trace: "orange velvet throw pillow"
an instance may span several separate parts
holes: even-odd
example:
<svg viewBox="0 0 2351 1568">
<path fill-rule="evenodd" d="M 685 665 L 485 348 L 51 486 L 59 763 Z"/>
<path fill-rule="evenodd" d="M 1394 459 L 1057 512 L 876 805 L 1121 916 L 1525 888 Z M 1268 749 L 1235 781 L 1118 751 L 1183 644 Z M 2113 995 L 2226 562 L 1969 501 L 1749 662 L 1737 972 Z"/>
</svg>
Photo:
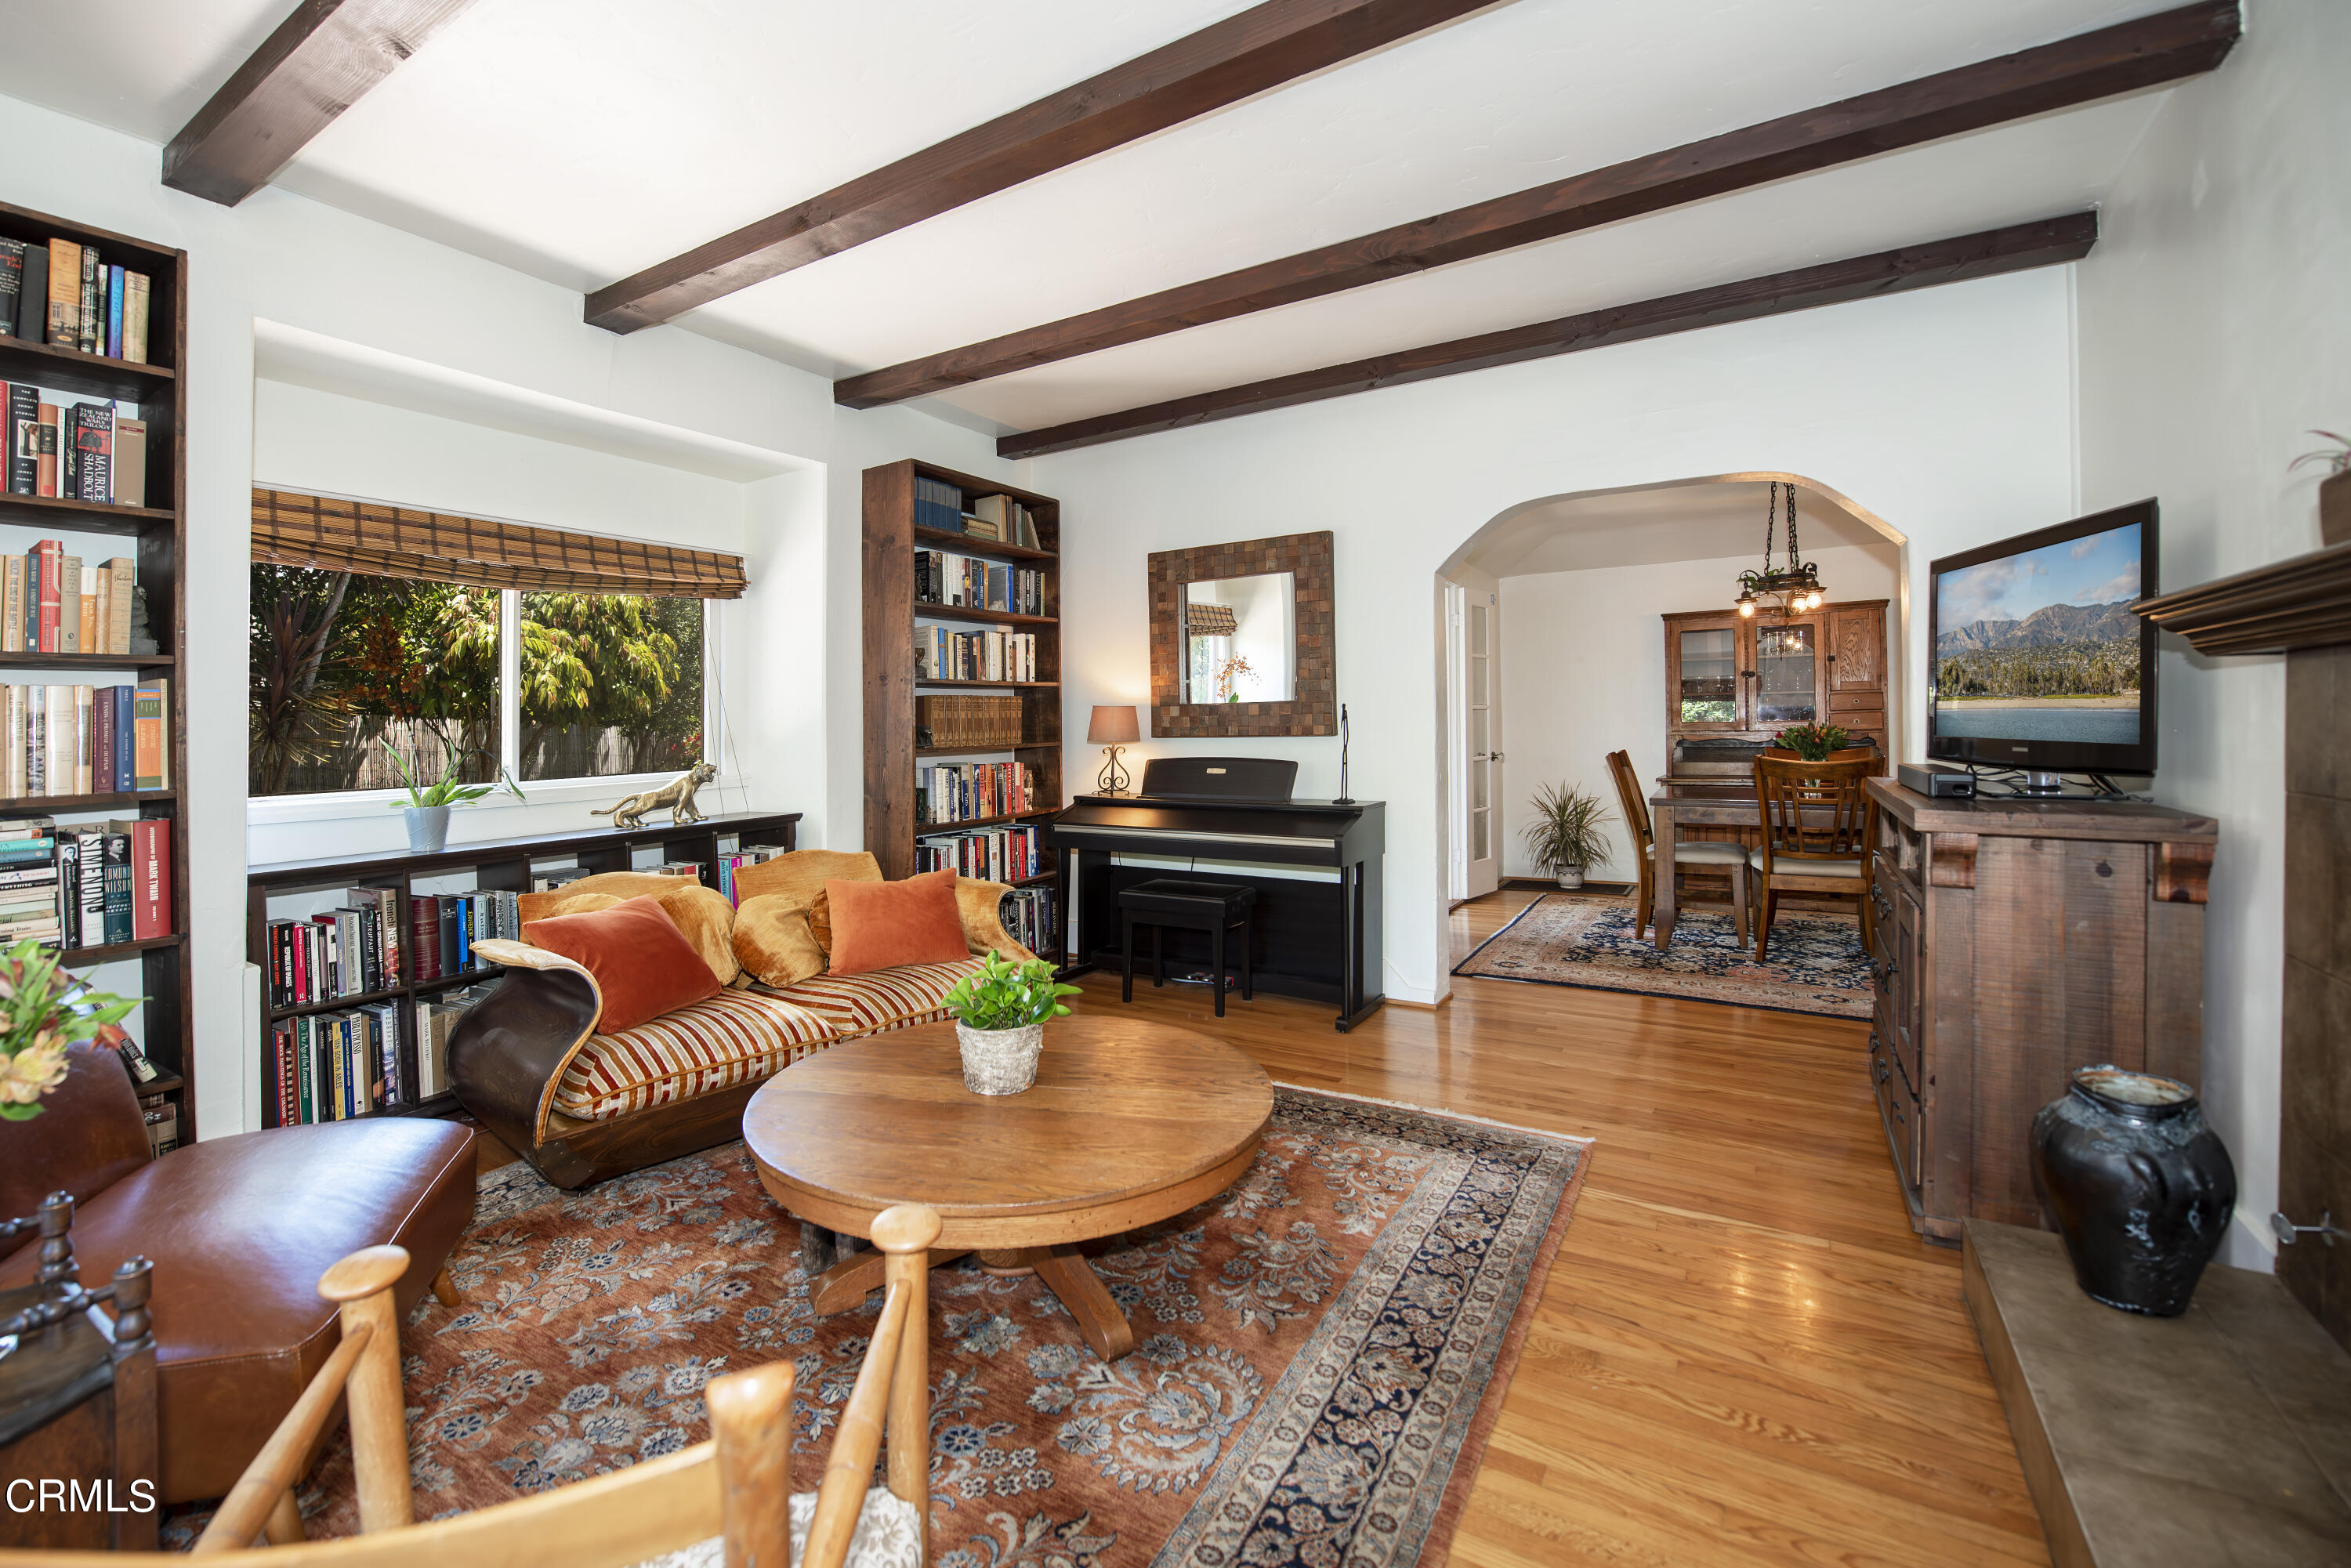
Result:
<svg viewBox="0 0 2351 1568">
<path fill-rule="evenodd" d="M 603 909 L 545 917 L 529 924 L 530 944 L 580 962 L 595 978 L 604 1001 L 596 1032 L 613 1035 L 718 992 L 720 982 L 656 897 L 641 894 Z"/>
<path fill-rule="evenodd" d="M 956 894 L 956 873 L 950 868 L 893 883 L 831 880 L 824 884 L 831 924 L 831 973 L 855 974 L 903 966 L 956 961 L 970 956 Z"/>
</svg>

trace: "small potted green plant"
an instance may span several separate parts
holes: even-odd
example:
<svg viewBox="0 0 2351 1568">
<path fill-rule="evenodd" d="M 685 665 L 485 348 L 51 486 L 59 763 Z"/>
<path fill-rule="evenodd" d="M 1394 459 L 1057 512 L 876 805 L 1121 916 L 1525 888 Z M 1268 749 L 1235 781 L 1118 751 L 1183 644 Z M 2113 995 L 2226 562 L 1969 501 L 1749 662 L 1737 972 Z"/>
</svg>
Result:
<svg viewBox="0 0 2351 1568">
<path fill-rule="evenodd" d="M 412 853 L 438 853 L 444 849 L 451 806 L 470 802 L 502 788 L 519 800 L 527 799 L 503 767 L 496 784 L 464 785 L 459 780 L 459 758 L 455 745 L 444 738 L 447 753 L 443 775 L 429 784 L 421 783 L 394 747 L 379 737 L 379 742 L 398 772 L 409 799 L 392 803 L 404 810 Z"/>
<path fill-rule="evenodd" d="M 1788 727 L 1774 733 L 1772 745 L 1795 752 L 1800 758 L 1811 761 L 1824 761 L 1834 752 L 1844 747 L 1849 737 L 1849 732 L 1839 726 L 1807 723 Z"/>
<path fill-rule="evenodd" d="M 1007 1096 L 1023 1092 L 1033 1084 L 1046 1020 L 1070 1013 L 1059 998 L 1078 994 L 1079 988 L 1056 982 L 1052 966 L 1043 960 L 1010 961 L 991 951 L 980 970 L 967 976 L 944 998 L 944 1005 L 955 1018 L 966 1085 L 973 1093 Z"/>
<path fill-rule="evenodd" d="M 2289 464 L 2289 471 L 2313 462 L 2323 466 L 2327 474 L 2319 486 L 2322 543 L 2330 548 L 2351 542 L 2351 439 L 2335 433 L 2314 429 L 2308 434 L 2320 436 L 2335 444 L 2303 454 Z"/>
<path fill-rule="evenodd" d="M 0 1119 L 22 1121 L 41 1113 L 39 1100 L 63 1082 L 68 1072 L 68 1049 L 92 1040 L 118 1043 L 124 1038 L 118 1025 L 141 1000 L 91 990 L 78 977 L 61 968 L 57 953 L 26 939 L 0 956 Z"/>
<path fill-rule="evenodd" d="M 1612 816 L 1598 797 L 1572 784 L 1545 785 L 1530 799 L 1533 816 L 1522 830 L 1522 837 L 1534 862 L 1555 876 L 1562 889 L 1581 889 L 1586 871 L 1608 865 L 1613 852 L 1604 829 Z"/>
</svg>

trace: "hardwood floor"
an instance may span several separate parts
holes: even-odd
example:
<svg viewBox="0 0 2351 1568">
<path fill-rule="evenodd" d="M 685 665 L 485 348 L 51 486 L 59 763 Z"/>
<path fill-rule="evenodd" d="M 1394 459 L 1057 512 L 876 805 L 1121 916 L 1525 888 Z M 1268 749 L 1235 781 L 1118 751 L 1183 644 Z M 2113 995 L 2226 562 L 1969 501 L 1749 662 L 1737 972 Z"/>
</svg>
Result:
<svg viewBox="0 0 2351 1568">
<path fill-rule="evenodd" d="M 1214 1019 L 1205 990 L 1138 987 L 1134 1008 L 1246 1048 L 1280 1081 L 1460 1111 L 1597 1139 L 1575 1216 L 1551 1276 L 1450 1559 L 1456 1565 L 2047 1563 L 2040 1526 L 1962 1301 L 1957 1253 L 1921 1244 L 1907 1223 L 1864 1071 L 1866 1028 L 1855 1022 L 1507 981 L 1459 978 L 1452 1001 L 1434 1011 L 1389 1007 L 1348 1036 L 1330 1030 L 1327 1010 L 1263 995 Z M 1510 890 L 1454 911 L 1456 959 L 1536 896 Z M 1094 974 L 1080 1005 L 1119 1008 L 1116 975 Z"/>
</svg>

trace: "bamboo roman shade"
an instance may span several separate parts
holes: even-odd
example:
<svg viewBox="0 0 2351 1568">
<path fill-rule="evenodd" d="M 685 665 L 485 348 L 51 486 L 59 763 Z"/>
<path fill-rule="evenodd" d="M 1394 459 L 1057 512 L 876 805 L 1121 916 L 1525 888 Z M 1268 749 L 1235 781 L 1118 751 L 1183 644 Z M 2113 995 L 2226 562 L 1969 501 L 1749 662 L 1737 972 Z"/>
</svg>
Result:
<svg viewBox="0 0 2351 1568">
<path fill-rule="evenodd" d="M 1228 636 L 1237 632 L 1237 621 L 1234 610 L 1227 605 L 1207 602 L 1186 602 L 1185 606 L 1185 619 L 1187 631 L 1191 637 Z"/>
<path fill-rule="evenodd" d="M 256 561 L 394 578 L 428 580 L 490 589 L 711 599 L 738 599 L 747 582 L 739 556 L 576 534 L 559 530 L 256 487 L 253 492 L 251 556 Z"/>
</svg>

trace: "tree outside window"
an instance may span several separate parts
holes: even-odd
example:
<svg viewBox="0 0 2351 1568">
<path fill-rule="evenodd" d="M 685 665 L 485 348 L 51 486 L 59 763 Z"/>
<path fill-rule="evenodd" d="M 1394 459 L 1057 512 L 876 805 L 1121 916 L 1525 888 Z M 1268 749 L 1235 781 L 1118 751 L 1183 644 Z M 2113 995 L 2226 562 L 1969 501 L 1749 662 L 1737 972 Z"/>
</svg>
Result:
<svg viewBox="0 0 2351 1568">
<path fill-rule="evenodd" d="M 704 608 L 700 600 L 501 591 L 257 563 L 252 567 L 249 792 L 256 797 L 396 788 L 399 779 L 383 746 L 393 747 L 419 775 L 438 777 L 454 749 L 465 782 L 493 781 L 504 759 L 527 781 L 680 769 L 700 758 L 703 741 Z M 517 689 L 501 689 L 502 647 L 509 633 L 518 640 Z"/>
</svg>

